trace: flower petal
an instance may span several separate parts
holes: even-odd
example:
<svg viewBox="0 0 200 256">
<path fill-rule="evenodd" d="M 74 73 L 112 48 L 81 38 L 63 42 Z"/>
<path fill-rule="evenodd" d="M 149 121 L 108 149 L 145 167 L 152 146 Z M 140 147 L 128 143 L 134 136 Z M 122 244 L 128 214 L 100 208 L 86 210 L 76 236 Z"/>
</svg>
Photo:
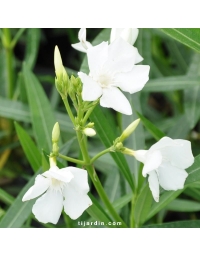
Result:
<svg viewBox="0 0 200 256">
<path fill-rule="evenodd" d="M 135 42 L 137 38 L 139 33 L 139 29 L 135 28 L 132 28 L 132 34 L 131 41 L 129 41 L 129 42 L 132 46 Z"/>
<path fill-rule="evenodd" d="M 100 99 L 100 105 L 103 107 L 112 108 L 117 111 L 123 114 L 130 115 L 132 114 L 132 111 L 131 106 L 128 100 L 127 99 L 119 89 L 115 87 L 111 87 L 109 88 L 103 89 L 103 94 L 101 98 Z"/>
<path fill-rule="evenodd" d="M 110 43 L 111 43 L 118 38 L 119 38 L 124 29 L 122 28 L 113 28 L 111 29 L 110 38 Z"/>
<path fill-rule="evenodd" d="M 132 70 L 129 72 L 123 73 L 119 73 L 115 75 L 115 78 L 117 87 L 120 87 L 121 90 L 131 93 L 131 94 L 139 91 L 142 90 L 145 85 L 149 79 L 149 74 L 150 66 L 146 65 L 136 65 L 138 66 L 134 66 Z"/>
<path fill-rule="evenodd" d="M 66 183 L 70 182 L 73 178 L 74 177 L 70 171 L 69 171 L 68 167 L 60 169 L 56 166 L 49 168 L 49 171 L 44 172 L 42 175 L 48 178 L 53 178 L 57 180 L 62 181 Z"/>
<path fill-rule="evenodd" d="M 157 150 L 151 153 L 148 152 L 146 155 L 146 157 L 143 170 L 142 171 L 143 176 L 146 177 L 147 174 L 154 170 L 155 170 L 161 165 L 162 161 L 162 156 L 160 151 Z"/>
<path fill-rule="evenodd" d="M 102 43 L 96 46 L 90 47 L 87 51 L 88 63 L 90 71 L 91 74 L 94 75 L 102 68 L 108 57 L 108 42 L 102 42 Z"/>
<path fill-rule="evenodd" d="M 151 152 L 153 152 L 155 150 L 160 150 L 164 158 L 168 160 L 173 165 L 178 167 L 182 169 L 185 169 L 192 165 L 194 161 L 194 159 L 191 148 L 191 142 L 186 140 L 176 139 L 174 140 L 168 137 L 163 137 L 160 141 L 153 145 L 149 150 Z"/>
<path fill-rule="evenodd" d="M 132 46 L 127 42 L 122 39 L 123 38 L 119 38 L 109 45 L 108 50 L 108 60 L 105 65 L 105 67 L 109 70 L 113 72 L 127 72 L 131 71 L 134 65 L 135 64 L 143 60 L 143 59 L 139 54 L 137 48 L 136 48 Z"/>
<path fill-rule="evenodd" d="M 78 72 L 78 74 L 83 84 L 83 86 L 82 97 L 84 101 L 93 101 L 98 99 L 102 94 L 102 89 L 99 84 L 90 77 L 84 73 L 80 72 Z"/>
<path fill-rule="evenodd" d="M 78 192 L 78 190 L 82 193 L 87 193 L 89 192 L 88 175 L 87 171 L 83 169 L 74 167 L 67 167 L 69 171 L 73 174 L 74 177 L 73 180 L 71 180 L 70 184 L 74 187 L 75 187 Z"/>
<path fill-rule="evenodd" d="M 162 154 L 169 160 L 171 164 L 182 169 L 185 169 L 192 165 L 194 162 L 194 157 L 192 153 L 191 146 L 191 142 L 186 140 L 178 139 L 174 140 L 173 141 L 173 145 L 171 146 L 166 147 L 162 149 L 161 150 Z"/>
<path fill-rule="evenodd" d="M 63 197 L 60 191 L 52 190 L 53 189 L 48 189 L 46 193 L 38 199 L 37 200 L 33 207 L 32 211 L 35 216 L 40 222 L 45 223 L 52 222 L 50 223 L 56 224 L 58 221 L 60 217 L 62 211 L 63 205 Z"/>
<path fill-rule="evenodd" d="M 77 50 L 85 53 L 87 52 L 87 49 L 83 46 L 81 42 L 78 43 L 72 44 L 71 45 L 72 47 Z"/>
<path fill-rule="evenodd" d="M 79 187 L 74 186 L 70 183 L 65 186 L 63 193 L 65 197 L 64 204 L 64 209 L 67 215 L 69 215 L 71 219 L 76 219 L 81 216 L 84 211 L 90 206 L 92 205 L 92 202 L 88 195 L 84 193 L 77 189 Z"/>
<path fill-rule="evenodd" d="M 29 189 L 25 194 L 22 199 L 22 201 L 26 201 L 37 197 L 44 193 L 49 187 L 50 185 L 50 180 L 46 178 L 45 178 L 41 175 L 37 175 L 36 179 L 35 180 L 35 184 L 31 187 Z"/>
<path fill-rule="evenodd" d="M 157 170 L 159 182 L 161 186 L 162 187 L 166 190 L 176 190 L 181 189 L 184 187 L 184 183 L 188 175 L 188 173 L 184 170 L 171 165 L 169 162 L 163 162 Z"/>
<path fill-rule="evenodd" d="M 146 153 L 149 151 L 147 150 L 136 150 L 138 151 L 134 151 L 134 155 L 137 160 L 143 163 L 145 163 L 146 159 Z"/>
<path fill-rule="evenodd" d="M 80 42 L 82 41 L 86 41 L 86 28 L 81 28 L 78 33 L 78 38 Z"/>
<path fill-rule="evenodd" d="M 150 189 L 152 193 L 153 197 L 156 202 L 159 202 L 159 184 L 158 177 L 156 171 L 153 171 L 149 173 L 149 175 L 148 180 Z"/>
</svg>

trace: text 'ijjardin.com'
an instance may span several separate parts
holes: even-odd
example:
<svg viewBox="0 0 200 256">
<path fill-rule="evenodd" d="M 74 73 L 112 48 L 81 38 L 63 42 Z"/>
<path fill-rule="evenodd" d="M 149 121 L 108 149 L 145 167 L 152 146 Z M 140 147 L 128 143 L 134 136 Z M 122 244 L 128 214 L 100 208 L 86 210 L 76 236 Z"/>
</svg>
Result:
<svg viewBox="0 0 200 256">
<path fill-rule="evenodd" d="M 120 226 L 123 224 L 120 222 L 108 222 L 108 223 L 97 221 L 91 222 L 93 221 L 78 221 L 78 225 L 81 226 Z"/>
</svg>

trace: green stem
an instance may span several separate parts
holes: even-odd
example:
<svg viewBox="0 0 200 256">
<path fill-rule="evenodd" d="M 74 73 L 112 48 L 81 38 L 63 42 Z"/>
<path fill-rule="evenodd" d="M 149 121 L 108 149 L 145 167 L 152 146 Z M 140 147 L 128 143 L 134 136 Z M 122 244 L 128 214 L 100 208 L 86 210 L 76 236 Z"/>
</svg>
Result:
<svg viewBox="0 0 200 256">
<path fill-rule="evenodd" d="M 7 95 L 8 99 L 12 99 L 14 87 L 14 80 L 13 63 L 13 51 L 11 45 L 11 36 L 10 29 L 8 28 L 4 28 L 3 31 L 4 42 L 4 46 L 6 51 L 6 60 L 7 74 L 8 86 L 7 91 Z"/>
<path fill-rule="evenodd" d="M 130 226 L 131 228 L 135 228 L 136 227 L 134 215 L 135 206 L 136 198 L 136 194 L 133 194 L 133 196 L 131 202 L 131 206 L 130 221 Z"/>
<path fill-rule="evenodd" d="M 89 117 L 92 112 L 96 106 L 99 101 L 99 100 L 94 104 L 95 105 L 91 107 L 87 112 L 84 117 L 83 122 L 83 126 L 85 124 Z"/>
<path fill-rule="evenodd" d="M 62 98 L 63 101 L 68 114 L 71 120 L 75 127 L 75 120 L 70 107 L 68 101 L 68 99 L 66 98 Z"/>
<path fill-rule="evenodd" d="M 14 37 L 14 38 L 11 43 L 11 48 L 13 49 L 21 36 L 26 29 L 27 28 L 20 28 L 17 32 L 15 36 Z"/>
<path fill-rule="evenodd" d="M 95 156 L 90 160 L 90 164 L 91 164 L 97 159 L 103 155 L 112 151 L 112 147 L 111 147 L 109 148 L 108 148 L 102 151 Z"/>
<path fill-rule="evenodd" d="M 99 179 L 95 171 L 95 170 L 91 164 L 89 154 L 88 156 L 87 148 L 85 142 L 85 141 L 82 137 L 82 135 L 80 131 L 77 131 L 77 136 L 78 140 L 82 153 L 84 160 L 87 163 L 86 168 L 95 187 L 101 199 L 107 208 L 110 213 L 117 222 L 121 222 L 121 227 L 126 228 L 124 227 L 128 227 L 115 210 L 111 203 L 110 202 L 107 196 Z"/>
<path fill-rule="evenodd" d="M 86 164 L 85 162 L 80 160 L 76 159 L 66 156 L 63 155 L 59 153 L 58 156 L 59 157 L 70 162 L 72 162 L 80 165 L 83 166 Z"/>
</svg>

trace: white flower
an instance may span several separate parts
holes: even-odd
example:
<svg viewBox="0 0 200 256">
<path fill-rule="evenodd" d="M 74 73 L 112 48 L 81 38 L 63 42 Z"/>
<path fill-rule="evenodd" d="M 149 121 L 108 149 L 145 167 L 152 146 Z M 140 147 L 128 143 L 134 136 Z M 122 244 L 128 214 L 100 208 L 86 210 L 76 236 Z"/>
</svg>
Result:
<svg viewBox="0 0 200 256">
<path fill-rule="evenodd" d="M 82 97 L 84 101 L 96 101 L 100 96 L 100 105 L 103 107 L 112 108 L 115 110 L 124 114 L 131 115 L 132 111 L 130 104 L 126 97 L 125 97 L 121 91 L 122 90 L 126 92 L 133 93 L 140 91 L 148 80 L 149 71 L 150 67 L 147 65 L 135 65 L 143 60 L 143 59 L 138 52 L 137 48 L 132 46 L 121 38 L 119 38 L 109 45 L 108 46 L 108 42 L 103 42 L 96 46 L 92 47 L 87 50 L 88 63 L 90 71 L 89 75 L 84 73 L 80 72 L 78 74 L 82 81 L 83 85 Z"/>
<path fill-rule="evenodd" d="M 82 169 L 73 167 L 67 167 L 60 170 L 57 166 L 53 166 L 47 171 L 37 176 L 35 180 L 35 184 L 28 190 L 22 199 L 22 201 L 26 201 L 37 197 L 42 195 L 39 199 L 38 198 L 33 206 L 32 211 L 35 216 L 40 222 L 45 223 L 52 222 L 50 223 L 56 224 L 60 217 L 64 205 L 64 210 L 68 216 L 69 215 L 71 219 L 77 219 L 92 203 L 92 202 L 87 194 L 89 190 L 88 180 L 86 171 Z"/>
<path fill-rule="evenodd" d="M 136 28 L 112 28 L 111 31 L 110 37 L 110 41 L 111 43 L 116 39 L 120 37 L 124 40 L 128 42 L 129 44 L 133 45 L 135 42 L 138 36 L 139 30 Z"/>
<path fill-rule="evenodd" d="M 145 164 L 142 173 L 145 178 L 148 173 L 149 177 L 148 178 L 149 186 L 155 201 L 158 202 L 159 200 L 159 184 L 163 189 L 168 190 L 176 190 L 184 188 L 184 183 L 188 175 L 185 169 L 192 165 L 194 161 L 194 158 L 191 149 L 191 144 L 188 140 L 176 139 L 174 140 L 168 137 L 163 137 L 160 141 L 155 144 L 148 150 L 139 150 L 134 152 L 134 155 L 137 160 Z"/>
<path fill-rule="evenodd" d="M 92 47 L 91 43 L 87 41 L 86 40 L 86 30 L 85 28 L 81 28 L 79 31 L 78 36 L 78 38 L 80 42 L 75 44 L 70 45 L 75 49 L 82 52 L 86 52 L 88 48 Z"/>
</svg>

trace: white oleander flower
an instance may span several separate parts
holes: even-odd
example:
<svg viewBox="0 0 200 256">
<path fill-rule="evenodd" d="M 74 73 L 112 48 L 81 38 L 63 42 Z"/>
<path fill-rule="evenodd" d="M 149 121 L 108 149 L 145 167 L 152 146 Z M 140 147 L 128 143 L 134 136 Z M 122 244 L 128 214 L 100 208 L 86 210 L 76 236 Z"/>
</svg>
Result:
<svg viewBox="0 0 200 256">
<path fill-rule="evenodd" d="M 133 45 L 135 42 L 138 36 L 139 30 L 136 28 L 112 28 L 111 31 L 110 37 L 110 41 L 111 43 L 115 40 L 120 37 L 124 40 L 128 42 L 129 44 Z"/>
<path fill-rule="evenodd" d="M 84 211 L 93 203 L 87 194 L 89 190 L 87 171 L 79 168 L 72 167 L 68 167 L 60 169 L 56 166 L 53 166 L 47 171 L 37 176 L 35 180 L 35 184 L 29 189 L 23 197 L 21 201 L 27 201 L 40 196 L 42 197 L 38 198 L 33 206 L 32 211 L 35 216 L 40 222 L 45 223 L 52 222 L 50 223 L 56 224 L 60 217 L 64 205 L 64 210 L 68 216 L 69 215 L 71 219 L 76 219 L 81 216 Z"/>
<path fill-rule="evenodd" d="M 82 52 L 86 52 L 88 48 L 92 47 L 91 43 L 87 41 L 86 40 L 86 28 L 82 28 L 79 30 L 78 37 L 78 38 L 80 42 L 75 44 L 70 45 L 75 49 Z"/>
<path fill-rule="evenodd" d="M 148 179 L 149 185 L 151 191 L 155 201 L 159 203 L 159 185 L 166 190 L 174 190 L 183 189 L 188 173 L 184 170 L 193 164 L 194 158 L 191 149 L 191 144 L 188 140 L 176 139 L 174 140 L 168 137 L 164 137 L 156 143 L 148 150 L 142 150 L 134 151 L 134 155 L 136 159 L 144 164 L 142 172 L 143 176 L 145 177 L 149 175 Z"/>
<path fill-rule="evenodd" d="M 149 79 L 149 73 L 150 67 L 147 65 L 135 65 L 143 60 L 143 59 L 138 52 L 137 48 L 132 46 L 121 38 L 118 38 L 108 46 L 108 42 L 103 42 L 96 46 L 92 47 L 87 50 L 88 63 L 90 72 L 88 76 L 86 73 L 79 72 L 78 74 L 82 81 L 83 85 L 82 97 L 84 101 L 96 101 L 100 96 L 100 105 L 103 107 L 112 108 L 115 110 L 124 114 L 131 115 L 132 111 L 130 103 L 121 91 L 121 90 L 132 94 L 141 90 Z"/>
</svg>

